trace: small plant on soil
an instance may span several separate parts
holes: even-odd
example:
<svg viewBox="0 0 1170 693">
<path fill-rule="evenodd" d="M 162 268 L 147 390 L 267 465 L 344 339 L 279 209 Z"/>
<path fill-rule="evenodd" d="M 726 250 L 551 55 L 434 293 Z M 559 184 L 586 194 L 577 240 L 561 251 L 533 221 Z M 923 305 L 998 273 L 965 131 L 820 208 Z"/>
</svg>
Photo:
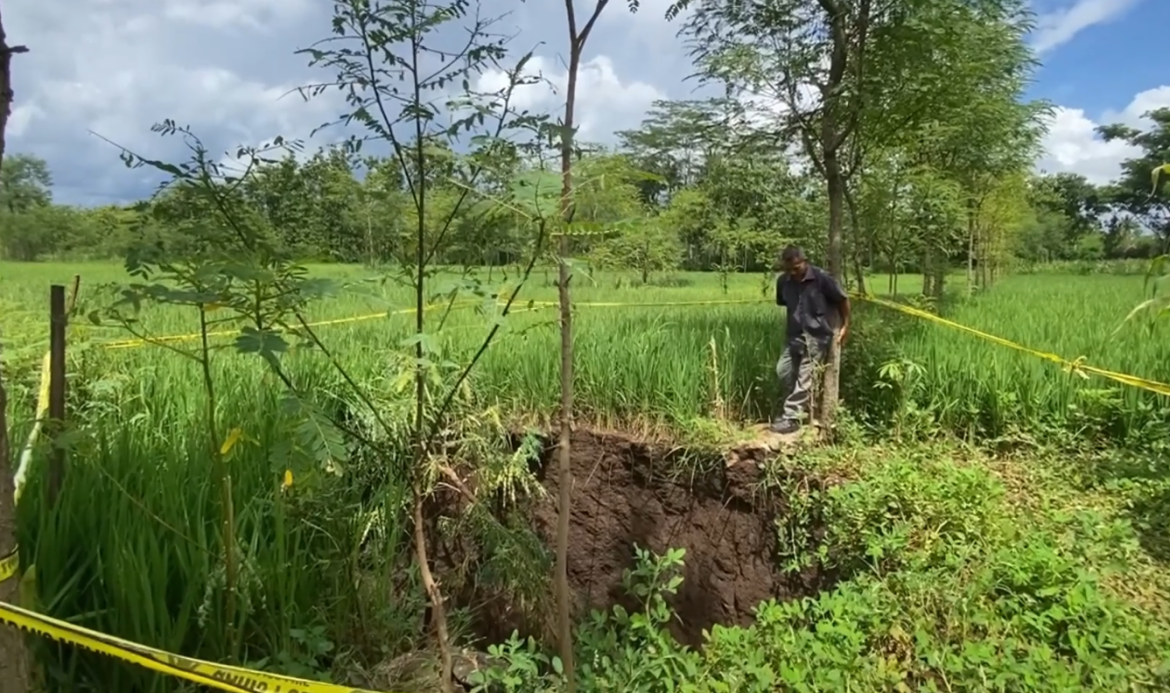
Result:
<svg viewBox="0 0 1170 693">
<path fill-rule="evenodd" d="M 684 549 L 670 549 L 662 556 L 641 547 L 635 547 L 636 564 L 623 574 L 623 588 L 636 606 L 632 611 L 616 604 L 609 612 L 595 611 L 575 631 L 575 646 L 578 668 L 578 690 L 598 693 L 618 690 L 645 693 L 693 690 L 699 673 L 699 661 L 694 652 L 676 642 L 667 629 L 675 615 L 665 600 L 677 592 L 682 583 Z M 473 674 L 474 691 L 507 693 L 558 691 L 566 689 L 561 658 L 546 655 L 532 638 L 522 639 L 515 633 L 507 642 L 488 649 L 495 665 Z"/>
<path fill-rule="evenodd" d="M 616 604 L 608 613 L 594 611 L 587 623 L 578 629 L 578 650 L 581 654 L 581 684 L 590 691 L 625 690 L 647 693 L 672 690 L 681 682 L 694 681 L 699 670 L 693 653 L 676 642 L 667 629 L 674 615 L 667 603 L 667 597 L 676 594 L 683 581 L 682 572 L 685 549 L 669 549 L 661 556 L 641 547 L 635 547 L 636 565 L 623 574 L 623 589 L 638 605 L 633 611 Z"/>
</svg>

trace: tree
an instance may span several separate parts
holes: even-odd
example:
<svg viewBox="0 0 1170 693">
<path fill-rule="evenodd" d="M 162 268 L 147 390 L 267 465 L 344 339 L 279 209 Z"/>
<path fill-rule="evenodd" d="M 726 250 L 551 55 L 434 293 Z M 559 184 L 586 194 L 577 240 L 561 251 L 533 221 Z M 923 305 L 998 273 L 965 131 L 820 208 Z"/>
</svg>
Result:
<svg viewBox="0 0 1170 693">
<path fill-rule="evenodd" d="M 35 156 L 24 154 L 18 154 L 6 158 L 0 171 L 0 206 L 10 214 L 26 213 L 34 209 L 50 206 L 52 199 L 52 178 L 46 162 Z"/>
<path fill-rule="evenodd" d="M 973 290 L 982 247 L 978 217 L 983 201 L 1000 180 L 1030 166 L 1039 141 L 1040 121 L 1046 105 L 1023 101 L 1023 91 L 1036 64 L 1024 39 L 1030 25 L 1030 15 L 1014 0 L 998 2 L 959 2 L 903 5 L 904 17 L 876 27 L 867 87 L 883 108 L 869 108 L 862 117 L 863 142 L 880 142 L 885 153 L 901 152 L 904 170 L 915 170 L 921 183 L 928 170 L 934 186 L 950 179 L 959 185 L 958 199 L 963 209 L 961 230 L 935 225 L 918 229 L 935 235 L 919 239 L 925 293 L 937 299 L 942 297 L 946 274 L 953 261 L 966 255 L 969 286 Z M 899 88 L 872 87 L 874 82 L 904 85 Z"/>
<path fill-rule="evenodd" d="M 1032 216 L 1027 197 L 1026 173 L 1021 171 L 1013 175 L 1006 175 L 993 182 L 974 210 L 968 210 L 968 219 L 972 225 L 970 241 L 978 247 L 969 252 L 969 285 L 977 285 L 982 288 L 990 286 L 999 270 L 1016 251 L 1021 241 L 1021 232 Z M 971 262 L 978 264 L 973 270 Z M 973 276 L 975 269 L 979 276 Z"/>
<path fill-rule="evenodd" d="M 4 382 L 5 376 L 0 366 L 0 557 L 7 556 L 16 549 L 16 513 L 7 412 L 8 397 Z M 7 626 L 0 629 L 0 693 L 29 693 L 31 686 L 28 651 L 22 631 Z M 24 46 L 9 46 L 1 17 L 0 19 L 0 172 L 3 172 L 6 127 L 14 97 L 11 85 L 11 59 L 13 55 L 28 51 Z M 18 583 L 14 578 L 0 584 L 0 602 L 12 603 L 18 591 Z"/>
<path fill-rule="evenodd" d="M 1107 235 L 1109 231 L 1108 217 L 1111 205 L 1106 189 L 1090 183 L 1081 175 L 1069 173 L 1059 174 L 1034 176 L 1027 184 L 1032 203 L 1052 226 L 1043 237 L 1035 235 L 1030 238 L 1031 246 L 1025 251 L 1034 255 L 1038 252 L 1045 257 L 1052 259 L 1070 260 L 1083 259 L 1081 248 L 1089 237 Z M 1111 252 L 1109 241 L 1101 239 L 1107 253 Z"/>
<path fill-rule="evenodd" d="M 0 249 L 5 257 L 19 261 L 33 261 L 52 253 L 73 229 L 61 228 L 62 215 L 52 207 L 51 176 L 45 161 L 30 155 L 19 154 L 5 158 L 0 174 L 0 225 L 5 229 L 0 239 Z"/>
<path fill-rule="evenodd" d="M 644 202 L 658 205 L 667 203 L 674 194 L 698 182 L 703 171 L 703 164 L 718 137 L 718 113 L 724 101 L 720 99 L 709 99 L 702 101 L 655 101 L 637 130 L 621 131 L 617 133 L 623 149 L 629 152 L 632 159 L 641 170 L 654 175 L 643 180 L 640 186 Z"/>
<path fill-rule="evenodd" d="M 1070 247 L 1075 246 L 1085 235 L 1099 231 L 1101 217 L 1109 211 L 1107 201 L 1102 197 L 1100 188 L 1089 182 L 1084 176 L 1073 173 L 1058 173 L 1050 178 L 1050 183 L 1060 203 L 1060 210 L 1068 220 L 1065 238 Z"/>
<path fill-rule="evenodd" d="M 1070 222 L 1063 210 L 1064 205 L 1057 197 L 1055 189 L 1045 177 L 1034 176 L 1025 181 L 1024 195 L 1029 211 L 1021 226 L 1018 239 L 1017 254 L 1020 258 L 1033 263 L 1039 263 L 1069 258 L 1069 250 L 1066 245 L 1065 240 Z"/>
<path fill-rule="evenodd" d="M 4 256 L 15 261 L 30 262 L 45 258 L 65 249 L 81 232 L 84 219 L 75 209 L 61 206 L 46 205 L 33 207 L 26 212 L 15 214 L 0 212 L 0 225 L 4 228 L 0 243 Z"/>
<path fill-rule="evenodd" d="M 823 222 L 821 194 L 810 175 L 794 169 L 788 153 L 771 145 L 762 146 L 746 120 L 743 105 L 732 99 L 711 99 L 703 101 L 657 102 L 639 129 L 620 133 L 630 161 L 644 172 L 637 181 L 644 202 L 675 230 L 683 245 L 683 266 L 688 270 L 771 271 L 777 245 L 792 241 L 813 249 L 824 248 L 823 234 L 811 232 Z"/>
<path fill-rule="evenodd" d="M 1170 253 L 1165 253 L 1152 260 L 1146 276 L 1146 284 L 1152 295 L 1132 310 L 1126 319 L 1128 320 L 1143 312 L 1148 312 L 1162 318 L 1170 317 Z M 1150 174 L 1151 182 L 1150 198 L 1166 196 L 1168 179 L 1170 179 L 1170 163 L 1153 166 Z"/>
<path fill-rule="evenodd" d="M 573 0 L 565 0 L 565 6 L 569 43 L 569 59 L 564 114 L 560 124 L 560 163 L 562 180 L 561 213 L 564 226 L 558 239 L 558 302 L 561 340 L 560 345 L 560 373 L 561 405 L 558 442 L 559 485 L 554 578 L 557 605 L 558 645 L 568 692 L 576 693 L 576 674 L 572 632 L 572 597 L 568 580 L 568 553 L 573 481 L 571 442 L 574 418 L 573 343 L 570 279 L 571 251 L 569 229 L 574 217 L 573 193 L 574 189 L 573 173 L 576 91 L 580 64 L 586 41 L 608 0 L 598 0 L 591 14 L 583 26 L 578 28 Z"/>
<path fill-rule="evenodd" d="M 1134 251 L 1139 249 L 1142 230 L 1138 221 L 1131 217 L 1120 217 L 1116 216 L 1104 224 L 1103 237 L 1103 251 L 1106 257 L 1113 258 L 1129 257 Z"/>
<path fill-rule="evenodd" d="M 558 442 L 559 487 L 555 580 L 558 609 L 559 650 L 569 693 L 576 691 L 576 679 L 572 635 L 572 614 L 567 562 L 572 495 L 571 440 L 574 418 L 573 349 L 571 293 L 570 289 L 571 235 L 575 211 L 573 176 L 576 92 L 580 65 L 585 46 L 591 31 L 610 0 L 597 0 L 593 10 L 583 25 L 578 25 L 573 0 L 565 0 L 565 6 L 569 45 L 569 59 L 563 119 L 559 122 L 561 175 L 562 179 L 561 213 L 564 226 L 558 240 L 558 301 L 561 336 L 560 353 L 560 376 L 561 398 L 560 427 Z M 631 13 L 638 9 L 638 0 L 627 0 Z"/>
<path fill-rule="evenodd" d="M 665 223 L 662 217 L 642 217 L 618 224 L 617 231 L 596 247 L 593 252 L 594 263 L 599 267 L 638 271 L 642 284 L 647 284 L 652 273 L 670 270 L 678 267 L 682 253 L 682 246 L 676 232 Z"/>
<path fill-rule="evenodd" d="M 922 238 L 908 221 L 910 210 L 911 172 L 907 163 L 905 153 L 894 147 L 887 150 L 876 144 L 870 150 L 870 160 L 864 176 L 858 180 L 856 198 L 852 207 L 857 211 L 855 225 L 865 236 L 857 238 L 856 243 L 866 242 L 869 267 L 876 267 L 881 257 L 888 274 L 887 291 L 894 296 L 898 293 L 898 275 L 906 268 L 910 258 L 920 255 Z"/>
<path fill-rule="evenodd" d="M 1170 252 L 1170 197 L 1164 194 L 1151 194 L 1150 183 L 1155 171 L 1170 160 L 1170 108 L 1158 108 L 1143 115 L 1153 123 L 1150 128 L 1143 130 L 1119 124 L 1104 125 L 1098 128 L 1099 134 L 1107 141 L 1123 141 L 1137 148 L 1142 155 L 1123 161 L 1121 177 L 1108 189 L 1107 198 L 1118 210 L 1135 216 L 1158 238 L 1161 246 L 1160 252 Z M 1165 182 L 1170 176 L 1163 176 L 1160 185 L 1156 180 L 1154 193 L 1162 193 L 1170 183 Z"/>
<path fill-rule="evenodd" d="M 840 279 L 843 270 L 842 238 L 847 167 L 840 157 L 858 124 L 861 111 L 859 81 L 875 12 L 872 0 L 819 0 L 815 4 L 791 0 L 769 4 L 725 3 L 718 0 L 681 0 L 667 11 L 670 18 L 691 7 L 694 11 L 681 30 L 689 37 L 703 78 L 724 84 L 732 94 L 762 98 L 771 107 L 783 105 L 781 121 L 766 124 L 774 144 L 794 137 L 802 144 L 803 153 L 825 180 L 829 212 L 826 249 L 828 271 Z"/>
<path fill-rule="evenodd" d="M 892 133 L 904 138 L 931 113 L 927 107 L 956 99 L 955 91 L 946 87 L 950 72 L 963 58 L 960 29 L 952 25 L 968 10 L 962 0 L 941 3 L 918 0 L 816 0 L 784 0 L 778 3 L 728 3 L 717 0 L 681 0 L 671 7 L 667 16 L 676 16 L 684 9 L 694 9 L 681 30 L 689 38 L 703 79 L 723 84 L 731 95 L 755 101 L 761 107 L 756 114 L 757 141 L 798 142 L 802 155 L 824 182 L 828 214 L 825 241 L 827 269 L 840 280 L 844 280 L 844 223 L 851 177 L 864 168 L 867 140 L 860 139 L 866 126 L 880 124 L 881 132 L 866 134 L 875 142 Z M 828 356 L 820 418 L 831 426 L 836 403 L 839 354 L 834 345 Z"/>
<path fill-rule="evenodd" d="M 436 258 L 457 226 L 458 217 L 476 198 L 476 187 L 487 168 L 501 161 L 508 165 L 513 144 L 503 136 L 510 130 L 536 131 L 543 121 L 514 111 L 512 100 L 516 86 L 533 82 L 522 74 L 530 54 L 522 56 L 515 66 L 504 65 L 507 38 L 490 34 L 488 28 L 495 20 L 479 17 L 474 0 L 449 0 L 443 4 L 420 0 L 347 0 L 335 4 L 332 37 L 305 51 L 313 64 L 336 72 L 329 84 L 306 90 L 309 97 L 331 88 L 341 88 L 352 110 L 340 122 L 361 124 L 369 133 L 347 140 L 348 153 L 357 154 L 366 140 L 373 139 L 388 147 L 409 202 L 409 235 L 403 235 L 401 249 L 411 254 L 402 278 L 414 291 L 414 334 L 407 340 L 413 396 L 408 437 L 413 459 L 403 471 L 412 488 L 411 518 L 415 559 L 431 610 L 431 621 L 441 662 L 440 683 L 444 691 L 452 691 L 453 661 L 445 598 L 430 561 L 424 505 L 436 477 L 441 474 L 462 487 L 458 474 L 435 461 L 435 441 L 445 425 L 443 420 L 470 373 L 499 330 L 521 286 L 517 286 L 471 361 L 448 372 L 434 351 L 434 340 L 427 333 L 426 307 Z M 470 87 L 473 75 L 494 67 L 508 75 L 508 84 L 500 91 L 479 94 Z M 471 142 L 471 153 L 455 157 L 452 140 L 490 122 Z M 466 17 L 468 24 L 444 37 L 438 30 Z M 451 378 L 445 394 L 434 395 L 436 377 Z M 529 272 L 544 240 L 543 223 L 537 236 Z M 447 89 L 461 82 L 463 94 L 452 100 Z M 385 422 L 384 435 L 393 436 L 398 429 Z M 381 417 L 377 407 L 370 405 L 372 415 Z"/>
</svg>

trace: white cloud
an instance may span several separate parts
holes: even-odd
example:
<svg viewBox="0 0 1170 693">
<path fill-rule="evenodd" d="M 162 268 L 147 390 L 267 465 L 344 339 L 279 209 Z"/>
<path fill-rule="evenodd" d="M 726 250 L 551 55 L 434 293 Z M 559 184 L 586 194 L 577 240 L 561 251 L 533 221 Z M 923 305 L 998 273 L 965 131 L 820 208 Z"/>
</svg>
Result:
<svg viewBox="0 0 1170 693">
<path fill-rule="evenodd" d="M 614 131 L 636 127 L 653 101 L 667 98 L 665 92 L 650 84 L 636 80 L 623 80 L 616 70 L 613 60 L 602 54 L 580 64 L 577 86 L 575 117 L 579 137 L 585 140 L 606 141 Z M 567 88 L 567 68 L 540 55 L 532 57 L 524 69 L 528 75 L 542 77 L 541 82 L 517 88 L 513 101 L 515 107 L 536 112 L 547 112 L 556 117 L 562 116 L 564 96 Z M 498 71 L 489 71 L 482 76 L 476 85 L 479 90 L 494 92 L 507 86 L 507 76 Z"/>
<path fill-rule="evenodd" d="M 306 0 L 166 0 L 163 4 L 163 16 L 168 19 L 199 25 L 217 28 L 239 27 L 261 31 L 267 31 L 272 24 L 281 20 L 306 14 L 312 5 Z"/>
<path fill-rule="evenodd" d="M 1077 0 L 1074 4 L 1039 16 L 1032 37 L 1033 46 L 1038 53 L 1046 53 L 1070 41 L 1080 32 L 1092 26 L 1116 19 L 1143 0 Z"/>
<path fill-rule="evenodd" d="M 17 56 L 13 65 L 16 99 L 7 134 L 10 153 L 29 153 L 45 159 L 54 175 L 57 200 L 82 204 L 100 204 L 138 199 L 152 190 L 158 176 L 122 167 L 116 148 L 89 134 L 90 130 L 146 156 L 173 161 L 187 157 L 180 142 L 150 133 L 151 125 L 168 118 L 194 129 L 214 155 L 233 150 L 238 144 L 258 144 L 277 135 L 299 139 L 346 110 L 337 91 L 307 104 L 289 89 L 306 83 L 328 81 L 333 75 L 307 67 L 307 59 L 293 52 L 331 34 L 331 3 L 306 0 L 59 0 L 55 3 L 31 2 L 7 6 L 4 19 L 10 42 L 28 45 L 32 52 Z M 635 23 L 622 6 L 608 13 L 606 27 L 594 32 L 579 78 L 577 120 L 584 138 L 606 142 L 616 129 L 636 127 L 653 100 L 667 97 L 666 91 L 654 85 L 679 82 L 678 62 L 663 50 L 644 60 L 630 60 L 628 48 L 643 47 L 650 33 L 658 40 L 673 31 L 661 18 L 662 0 L 649 0 Z M 549 57 L 557 47 L 545 44 L 529 66 L 543 73 L 550 85 L 526 88 L 520 97 L 530 109 L 558 114 L 566 80 L 564 64 Z M 516 45 L 564 34 L 563 10 L 538 3 L 525 3 L 517 14 L 491 30 L 510 34 L 509 23 L 523 20 L 525 32 Z M 492 17 L 516 9 L 514 0 L 484 0 L 483 16 Z M 439 43 L 462 39 L 462 26 L 439 30 Z M 328 131 L 308 144 L 311 149 L 342 134 Z"/>
<path fill-rule="evenodd" d="M 606 9 L 598 25 L 598 29 L 632 26 L 636 31 L 635 40 L 644 47 L 649 46 L 668 51 L 677 50 L 678 45 L 677 32 L 684 21 L 693 14 L 693 6 L 688 5 L 672 22 L 664 18 L 667 11 L 677 0 L 641 0 L 637 12 L 631 14 L 623 2 Z M 579 8 L 582 4 L 590 8 L 593 3 L 578 3 Z"/>
<path fill-rule="evenodd" d="M 35 104 L 30 104 L 20 105 L 13 109 L 7 122 L 7 126 L 6 133 L 9 138 L 18 139 L 23 136 L 28 129 L 31 122 L 35 119 L 43 118 L 45 115 L 44 111 Z"/>
<path fill-rule="evenodd" d="M 91 135 L 90 131 L 146 156 L 179 161 L 188 154 L 175 139 L 164 140 L 149 130 L 153 124 L 168 118 L 192 127 L 214 155 L 242 144 L 257 144 L 274 136 L 306 137 L 314 127 L 336 116 L 335 101 L 324 100 L 306 104 L 298 95 L 286 93 L 310 79 L 303 59 L 292 56 L 293 49 L 316 38 L 309 31 L 328 32 L 328 4 L 315 8 L 306 0 L 62 0 L 48 12 L 47 3 L 22 3 L 7 9 L 4 17 L 9 40 L 30 47 L 30 53 L 17 56 L 12 65 L 16 100 L 8 132 L 10 153 L 28 152 L 47 160 L 56 182 L 55 196 L 62 201 L 91 204 L 120 201 L 148 194 L 159 177 L 150 171 L 128 171 L 119 162 L 117 149 Z"/>
<path fill-rule="evenodd" d="M 1080 173 L 1093 183 L 1107 183 L 1119 175 L 1121 161 L 1141 154 L 1137 148 L 1120 141 L 1106 142 L 1095 133 L 1096 127 L 1104 124 L 1121 123 L 1142 129 L 1150 124 L 1142 114 L 1159 107 L 1170 107 L 1170 86 L 1161 86 L 1139 93 L 1122 111 L 1107 111 L 1096 121 L 1081 109 L 1058 107 L 1053 114 L 1049 131 L 1043 141 L 1045 153 L 1037 163 L 1037 168 L 1050 173 L 1065 172 Z"/>
</svg>

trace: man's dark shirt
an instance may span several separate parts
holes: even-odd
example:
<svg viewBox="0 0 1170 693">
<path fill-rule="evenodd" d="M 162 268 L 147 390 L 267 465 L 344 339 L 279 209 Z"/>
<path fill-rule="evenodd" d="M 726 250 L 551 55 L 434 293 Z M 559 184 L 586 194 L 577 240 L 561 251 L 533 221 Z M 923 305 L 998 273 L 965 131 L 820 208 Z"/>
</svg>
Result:
<svg viewBox="0 0 1170 693">
<path fill-rule="evenodd" d="M 841 306 L 848 298 L 837 281 L 822 269 L 809 264 L 802 278 L 796 279 L 785 273 L 777 280 L 776 303 L 785 307 L 787 312 L 786 337 L 788 347 L 802 353 L 804 346 L 801 336 L 805 333 L 814 340 L 822 353 L 828 348 L 833 335 L 833 312 L 839 312 Z"/>
</svg>

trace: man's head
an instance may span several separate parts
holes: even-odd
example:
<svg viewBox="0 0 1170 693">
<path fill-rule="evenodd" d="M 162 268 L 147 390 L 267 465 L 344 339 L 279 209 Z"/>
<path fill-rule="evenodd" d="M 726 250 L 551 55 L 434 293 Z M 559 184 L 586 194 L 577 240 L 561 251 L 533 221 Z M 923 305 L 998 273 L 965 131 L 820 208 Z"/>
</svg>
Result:
<svg viewBox="0 0 1170 693">
<path fill-rule="evenodd" d="M 803 251 L 797 246 L 790 245 L 784 248 L 780 255 L 780 266 L 781 270 L 794 278 L 799 278 L 803 276 L 807 270 L 808 266 L 808 261 Z"/>
</svg>

